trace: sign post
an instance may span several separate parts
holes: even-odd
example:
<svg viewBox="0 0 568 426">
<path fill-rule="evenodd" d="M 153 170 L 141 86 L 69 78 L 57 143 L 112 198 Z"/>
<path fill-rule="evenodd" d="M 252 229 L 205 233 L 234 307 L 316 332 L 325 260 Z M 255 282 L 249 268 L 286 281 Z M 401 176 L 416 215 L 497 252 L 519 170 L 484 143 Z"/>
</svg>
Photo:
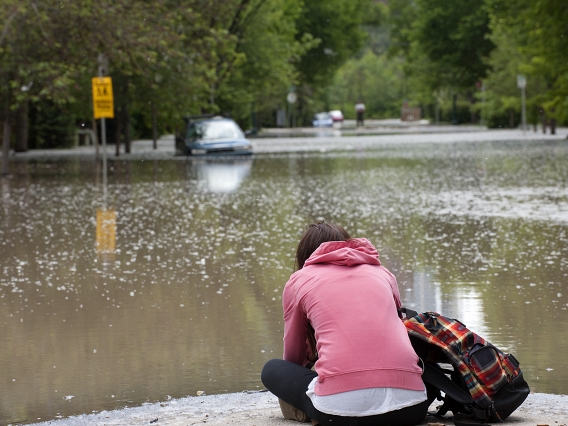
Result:
<svg viewBox="0 0 568 426">
<path fill-rule="evenodd" d="M 288 112 L 287 125 L 290 127 L 295 127 L 295 111 L 294 104 L 296 103 L 297 99 L 297 95 L 295 92 L 295 87 L 292 86 L 289 90 L 289 92 L 287 95 L 288 108 Z"/>
<path fill-rule="evenodd" d="M 527 81 L 525 76 L 521 75 L 517 75 L 517 86 L 521 89 L 522 103 L 522 125 L 523 133 L 527 132 L 526 131 L 526 99 L 525 90 Z"/>
<path fill-rule="evenodd" d="M 112 84 L 111 77 L 103 77 L 108 69 L 108 60 L 104 54 L 100 54 L 98 58 L 99 67 L 98 72 L 98 77 L 92 77 L 92 88 L 94 119 L 101 119 L 101 134 L 103 157 L 103 207 L 97 210 L 97 221 L 96 244 L 97 252 L 102 256 L 103 264 L 113 262 L 116 242 L 116 212 L 113 208 L 107 209 L 107 160 L 106 137 L 106 118 L 114 118 L 114 106 Z"/>
<path fill-rule="evenodd" d="M 102 67 L 99 67 L 99 77 L 92 77 L 92 84 L 94 119 L 101 119 L 101 134 L 103 157 L 103 188 L 105 196 L 105 204 L 106 202 L 107 167 L 106 132 L 106 127 L 105 118 L 114 118 L 114 108 L 112 86 L 112 82 L 111 77 L 102 77 Z"/>
</svg>

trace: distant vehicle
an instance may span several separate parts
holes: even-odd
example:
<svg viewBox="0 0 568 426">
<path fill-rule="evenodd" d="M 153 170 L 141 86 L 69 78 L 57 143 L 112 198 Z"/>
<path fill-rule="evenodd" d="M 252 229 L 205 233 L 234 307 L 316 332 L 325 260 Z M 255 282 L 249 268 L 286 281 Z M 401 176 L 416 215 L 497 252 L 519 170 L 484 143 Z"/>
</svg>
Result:
<svg viewBox="0 0 568 426">
<path fill-rule="evenodd" d="M 329 113 L 325 112 L 321 112 L 323 113 L 319 113 L 315 114 L 313 122 L 313 126 L 316 127 L 332 127 L 333 125 L 333 120 Z"/>
<path fill-rule="evenodd" d="M 344 117 L 341 111 L 339 110 L 333 110 L 328 112 L 334 122 L 343 122 L 344 118 Z"/>
<path fill-rule="evenodd" d="M 181 155 L 195 156 L 204 155 L 248 155 L 252 154 L 252 147 L 251 143 L 245 136 L 243 132 L 235 121 L 229 118 L 218 116 L 199 116 L 196 118 L 189 117 L 187 126 L 184 134 L 176 137 L 176 154 Z"/>
</svg>

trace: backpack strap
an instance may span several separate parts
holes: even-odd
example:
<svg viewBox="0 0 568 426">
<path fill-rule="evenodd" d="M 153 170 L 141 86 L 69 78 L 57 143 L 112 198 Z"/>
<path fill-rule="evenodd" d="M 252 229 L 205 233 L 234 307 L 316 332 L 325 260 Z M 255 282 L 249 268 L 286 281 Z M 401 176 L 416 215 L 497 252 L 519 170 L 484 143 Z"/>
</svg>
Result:
<svg viewBox="0 0 568 426">
<path fill-rule="evenodd" d="M 465 426 L 480 425 L 485 424 L 490 421 L 491 415 L 491 409 L 484 410 L 475 408 L 472 409 L 472 414 L 468 415 L 462 413 L 454 414 L 453 418 L 455 426 Z M 497 421 L 503 422 L 499 416 L 497 416 Z"/>
<path fill-rule="evenodd" d="M 414 317 L 418 315 L 418 312 L 410 309 L 408 308 L 402 307 L 398 309 L 399 314 L 405 314 L 407 318 L 409 318 Z"/>
<path fill-rule="evenodd" d="M 433 364 L 428 363 L 424 363 L 424 371 L 422 377 L 424 382 L 425 382 L 444 392 L 448 396 L 457 402 L 466 406 L 473 405 L 474 401 L 470 394 L 461 388 L 447 376 L 440 368 Z"/>
</svg>

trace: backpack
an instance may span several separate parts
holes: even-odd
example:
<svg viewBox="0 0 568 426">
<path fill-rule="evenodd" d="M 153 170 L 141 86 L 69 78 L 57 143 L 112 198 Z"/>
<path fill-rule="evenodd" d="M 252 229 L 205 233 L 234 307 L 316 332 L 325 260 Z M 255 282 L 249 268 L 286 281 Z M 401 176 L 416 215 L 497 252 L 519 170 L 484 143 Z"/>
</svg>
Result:
<svg viewBox="0 0 568 426">
<path fill-rule="evenodd" d="M 448 318 L 434 312 L 419 313 L 402 307 L 399 311 L 405 315 L 403 322 L 407 329 L 412 346 L 424 365 L 423 379 L 425 383 L 430 404 L 436 399 L 443 402 L 436 415 L 443 415 L 450 411 L 454 414 L 454 419 L 465 418 L 483 422 L 494 421 L 503 421 L 524 402 L 530 392 L 529 386 L 524 379 L 517 359 L 511 354 L 506 354 L 480 336 L 470 330 L 458 320 Z"/>
</svg>

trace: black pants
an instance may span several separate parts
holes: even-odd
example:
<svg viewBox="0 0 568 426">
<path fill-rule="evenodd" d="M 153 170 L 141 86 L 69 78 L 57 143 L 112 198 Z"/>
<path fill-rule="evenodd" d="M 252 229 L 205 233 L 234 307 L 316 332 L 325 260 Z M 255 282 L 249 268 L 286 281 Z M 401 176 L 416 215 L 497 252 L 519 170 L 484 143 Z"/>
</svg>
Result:
<svg viewBox="0 0 568 426">
<path fill-rule="evenodd" d="M 384 426 L 388 425 L 395 426 L 406 426 L 415 425 L 423 421 L 428 411 L 428 401 L 416 405 L 382 414 L 362 417 L 352 417 L 332 415 L 320 412 L 313 405 L 306 393 L 309 383 L 317 376 L 316 372 L 293 363 L 279 359 L 272 359 L 265 364 L 261 374 L 261 379 L 266 388 L 275 395 L 291 405 L 303 411 L 307 416 L 323 425 L 346 426 Z"/>
</svg>

